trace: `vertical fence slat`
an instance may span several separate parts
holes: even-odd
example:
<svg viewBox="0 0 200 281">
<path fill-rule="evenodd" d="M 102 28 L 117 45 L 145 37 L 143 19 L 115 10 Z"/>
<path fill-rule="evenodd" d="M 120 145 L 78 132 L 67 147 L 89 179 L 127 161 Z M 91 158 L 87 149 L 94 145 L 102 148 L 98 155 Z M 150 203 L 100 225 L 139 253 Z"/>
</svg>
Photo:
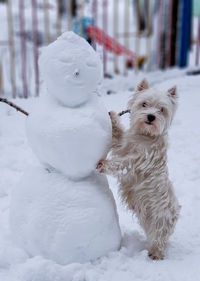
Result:
<svg viewBox="0 0 200 281">
<path fill-rule="evenodd" d="M 37 10 L 37 0 L 32 0 L 32 20 L 33 38 L 33 45 L 34 61 L 35 79 L 35 95 L 38 96 L 39 94 L 39 76 L 38 59 L 38 27 Z"/>
<path fill-rule="evenodd" d="M 50 43 L 51 39 L 49 25 L 49 4 L 48 0 L 43 0 L 44 10 L 44 26 L 45 40 L 46 44 Z"/>
<path fill-rule="evenodd" d="M 125 57 L 120 58 L 122 70 L 126 76 L 127 72 L 127 61 L 130 56 L 130 37 L 133 32 L 133 27 L 130 27 L 130 11 L 131 5 L 135 4 L 135 16 L 137 24 L 135 43 L 135 58 L 134 65 L 136 74 L 139 69 L 139 60 L 141 40 L 146 27 L 146 52 L 148 60 L 146 66 L 147 72 L 151 67 L 151 62 L 150 58 L 151 54 L 152 43 L 156 45 L 156 59 L 157 69 L 165 66 L 169 67 L 176 64 L 180 66 L 180 58 L 181 54 L 184 60 L 184 65 L 187 64 L 187 58 L 189 46 L 185 42 L 184 38 L 188 39 L 189 35 L 180 33 L 179 22 L 182 21 L 189 30 L 189 23 L 183 19 L 187 11 L 187 19 L 191 10 L 189 6 L 190 0 L 179 0 L 175 1 L 171 0 L 167 2 L 163 0 L 143 0 L 143 3 L 139 0 L 124 0 L 123 20 L 124 24 L 123 37 L 124 42 L 122 47 L 124 51 L 120 54 Z M 116 50 L 120 35 L 119 24 L 119 0 L 112 0 L 113 2 L 106 0 L 100 1 L 96 0 L 92 0 L 92 15 L 94 27 L 98 26 L 97 22 L 99 9 L 98 5 L 102 5 L 102 25 L 99 30 L 102 30 L 100 41 L 98 41 L 98 34 L 92 36 L 92 44 L 95 50 L 97 47 L 97 42 L 103 43 L 103 64 L 104 76 L 107 71 L 108 52 L 107 47 L 108 42 L 104 35 L 108 33 L 108 5 L 113 4 L 113 33 L 114 39 L 112 44 L 113 56 L 113 68 L 115 73 L 119 73 L 119 54 Z M 71 0 L 57 0 L 57 18 L 50 17 L 49 9 L 55 5 L 50 5 L 50 0 L 43 0 L 44 8 L 44 33 L 46 44 L 50 43 L 52 39 L 51 36 L 50 21 L 54 21 L 55 31 L 60 36 L 62 27 L 61 12 L 63 5 L 62 1 L 66 1 L 66 14 L 68 25 L 68 29 L 72 30 L 73 26 L 74 13 L 75 5 L 78 9 L 78 18 L 81 36 L 84 30 L 83 22 L 85 7 L 84 0 L 75 1 Z M 21 56 L 22 81 L 23 91 L 23 97 L 28 98 L 27 67 L 27 54 L 26 44 L 27 40 L 25 30 L 25 0 L 18 0 L 20 32 Z M 10 73 L 12 88 L 12 96 L 16 97 L 17 92 L 16 85 L 16 64 L 15 60 L 16 58 L 14 44 L 14 37 L 12 11 L 12 0 L 7 0 L 8 37 L 10 58 Z M 31 0 L 32 6 L 33 51 L 35 79 L 35 96 L 39 95 L 39 80 L 38 57 L 38 20 L 37 16 L 38 0 Z M 151 42 L 152 38 L 152 3 L 157 4 L 157 18 L 156 22 L 157 28 L 157 39 L 153 42 Z M 198 22 L 198 32 L 195 59 L 195 64 L 199 65 L 200 47 L 200 16 Z M 178 12 L 180 3 L 184 3 L 185 7 L 185 14 Z M 182 41 L 178 43 L 176 48 L 176 43 L 182 34 Z M 145 11 L 145 22 L 142 22 Z M 93 32 L 97 32 L 97 29 L 93 28 Z M 179 61 L 175 61 L 177 55 Z M 165 16 L 167 10 L 167 19 Z"/>
<path fill-rule="evenodd" d="M 198 22 L 198 28 L 197 35 L 196 50 L 196 54 L 195 63 L 197 67 L 199 64 L 200 49 L 200 15 L 199 13 Z"/>
<path fill-rule="evenodd" d="M 177 44 L 178 24 L 178 19 L 179 1 L 177 0 L 178 1 L 174 1 L 172 0 L 172 16 L 171 39 L 170 56 L 170 65 L 168 66 L 174 66 L 176 63 L 176 55 Z"/>
<path fill-rule="evenodd" d="M 8 0 L 7 3 L 7 13 L 8 31 L 9 48 L 10 60 L 10 74 L 12 89 L 12 97 L 15 98 L 16 98 L 16 80 L 15 63 L 15 57 L 14 40 L 13 22 L 12 13 L 12 0 Z"/>
<path fill-rule="evenodd" d="M 167 25 L 168 6 L 169 2 L 163 1 L 163 10 L 162 25 L 161 42 L 161 62 L 160 67 L 161 69 L 165 69 L 166 67 L 166 45 Z"/>
<path fill-rule="evenodd" d="M 178 65 L 179 67 L 183 67 L 187 66 L 188 62 L 188 53 L 190 45 L 190 39 L 191 39 L 190 35 L 191 29 L 190 30 L 191 18 L 191 7 L 192 5 L 191 0 L 183 0 L 181 3 L 181 15 L 180 13 L 181 19 L 180 31 L 179 42 L 179 48 Z"/>
<path fill-rule="evenodd" d="M 97 0 L 93 0 L 92 5 L 92 14 L 93 18 L 94 26 L 97 26 L 97 4 L 98 4 Z M 94 36 L 92 36 L 93 40 L 92 41 L 92 45 L 95 50 L 96 50 L 96 43 L 94 38 L 96 37 Z"/>
<path fill-rule="evenodd" d="M 73 26 L 72 28 L 72 0 L 66 0 L 66 5 L 67 11 L 66 16 L 67 14 L 67 20 L 68 30 L 72 30 Z"/>
<path fill-rule="evenodd" d="M 58 38 L 61 34 L 62 28 L 62 19 L 61 21 L 62 17 L 62 0 L 57 0 L 57 13 L 56 22 L 57 36 Z"/>
<path fill-rule="evenodd" d="M 137 28 L 135 42 L 135 55 L 136 55 L 134 67 L 135 69 L 135 74 L 137 74 L 139 69 L 137 68 L 139 68 L 138 61 L 140 46 L 140 38 L 141 34 L 140 29 L 140 13 L 139 0 L 135 0 L 135 12 L 136 16 Z"/>
<path fill-rule="evenodd" d="M 103 32 L 104 30 L 103 35 L 103 41 L 102 39 L 103 45 L 103 68 L 104 76 L 106 75 L 107 67 L 107 53 L 106 49 L 105 44 L 106 39 L 104 35 L 107 34 L 107 7 L 108 3 L 107 0 L 103 0 Z"/>
<path fill-rule="evenodd" d="M 151 47 L 152 41 L 151 43 L 152 33 L 152 9 L 151 5 L 152 5 L 150 0 L 146 0 L 146 8 L 147 18 L 146 35 L 146 51 L 147 61 L 147 65 L 146 70 L 149 72 L 151 69 Z"/>
<path fill-rule="evenodd" d="M 114 42 L 115 46 L 114 47 L 115 50 L 117 48 L 116 44 L 118 40 L 118 14 L 119 4 L 119 0 L 115 0 L 113 4 L 114 6 L 114 10 L 113 23 L 114 29 L 113 27 L 114 39 L 115 39 Z M 119 73 L 118 60 L 118 56 L 114 51 L 114 71 L 115 73 Z"/>
<path fill-rule="evenodd" d="M 80 22 L 80 35 L 83 36 L 84 30 L 83 22 L 84 16 L 84 0 L 81 0 L 80 3 L 80 18 L 79 16 Z"/>
<path fill-rule="evenodd" d="M 164 6 L 163 0 L 159 0 L 158 9 L 158 20 L 157 22 L 158 26 L 157 43 L 157 68 L 160 68 L 161 60 L 161 49 L 162 33 L 162 29 L 163 23 L 162 25 L 163 17 L 163 4 Z"/>
<path fill-rule="evenodd" d="M 173 4 L 173 0 L 169 0 L 169 6 L 168 17 L 167 30 L 166 34 L 167 32 L 166 39 L 166 66 L 168 67 L 170 66 L 171 58 L 171 41 L 172 35 L 171 37 L 172 29 L 172 16 Z"/>
<path fill-rule="evenodd" d="M 23 92 L 24 98 L 27 98 L 28 96 L 27 84 L 26 69 L 27 66 L 26 61 L 26 42 L 25 27 L 25 23 L 24 6 L 24 0 L 19 0 L 19 11 L 20 31 L 21 47 L 21 51 L 22 69 L 22 74 Z"/>
<path fill-rule="evenodd" d="M 129 4 L 130 6 L 129 0 L 125 0 L 124 15 L 124 45 L 126 49 L 129 49 Z M 124 53 L 124 75 L 127 75 L 127 56 L 125 52 Z"/>
</svg>

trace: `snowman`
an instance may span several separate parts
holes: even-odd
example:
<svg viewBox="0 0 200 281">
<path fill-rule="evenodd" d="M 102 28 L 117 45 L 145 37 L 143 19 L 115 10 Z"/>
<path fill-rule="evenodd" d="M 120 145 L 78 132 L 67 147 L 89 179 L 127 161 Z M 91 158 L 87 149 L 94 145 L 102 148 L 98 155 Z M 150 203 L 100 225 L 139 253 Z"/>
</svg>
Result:
<svg viewBox="0 0 200 281">
<path fill-rule="evenodd" d="M 105 176 L 96 172 L 95 168 L 98 161 L 106 156 L 111 142 L 111 125 L 108 114 L 95 92 L 102 75 L 102 68 L 100 58 L 90 45 L 82 38 L 72 32 L 66 32 L 43 50 L 40 60 L 40 66 L 44 81 L 46 91 L 39 100 L 27 119 L 27 136 L 31 147 L 40 161 L 41 165 L 37 167 L 28 167 L 17 187 L 13 191 L 11 197 L 10 221 L 13 238 L 19 247 L 23 248 L 30 256 L 40 255 L 61 264 L 66 264 L 74 262 L 86 262 L 105 255 L 111 251 L 118 250 L 120 246 L 121 236 L 115 202 Z"/>
</svg>

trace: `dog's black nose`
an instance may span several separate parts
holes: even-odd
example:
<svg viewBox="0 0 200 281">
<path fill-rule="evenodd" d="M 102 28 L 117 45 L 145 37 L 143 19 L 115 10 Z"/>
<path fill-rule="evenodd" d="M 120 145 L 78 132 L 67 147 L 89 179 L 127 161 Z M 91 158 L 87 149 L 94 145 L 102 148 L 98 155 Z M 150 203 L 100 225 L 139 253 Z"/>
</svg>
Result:
<svg viewBox="0 0 200 281">
<path fill-rule="evenodd" d="M 155 116 L 151 114 L 147 115 L 147 118 L 149 122 L 153 122 L 155 120 Z"/>
</svg>

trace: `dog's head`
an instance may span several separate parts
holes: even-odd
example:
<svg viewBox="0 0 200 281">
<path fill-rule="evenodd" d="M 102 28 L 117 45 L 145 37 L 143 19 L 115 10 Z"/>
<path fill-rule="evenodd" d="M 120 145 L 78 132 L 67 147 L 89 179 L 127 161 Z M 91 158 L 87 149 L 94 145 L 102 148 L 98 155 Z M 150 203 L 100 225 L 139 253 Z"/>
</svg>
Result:
<svg viewBox="0 0 200 281">
<path fill-rule="evenodd" d="M 155 89 L 149 89 L 148 82 L 144 79 L 137 87 L 137 91 L 133 95 L 133 97 L 129 100 L 128 105 L 129 110 L 130 108 L 130 124 L 132 129 L 137 133 L 146 135 L 155 136 L 161 135 L 167 132 L 168 128 L 171 123 L 176 109 L 177 103 L 177 94 L 176 87 L 174 87 L 165 92 L 162 92 Z"/>
</svg>

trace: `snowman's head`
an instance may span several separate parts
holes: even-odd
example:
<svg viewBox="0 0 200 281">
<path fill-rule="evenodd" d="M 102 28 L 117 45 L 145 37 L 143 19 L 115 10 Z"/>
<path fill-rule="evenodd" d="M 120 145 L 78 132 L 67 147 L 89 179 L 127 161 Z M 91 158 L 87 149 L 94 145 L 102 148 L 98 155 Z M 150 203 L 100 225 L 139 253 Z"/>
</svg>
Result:
<svg viewBox="0 0 200 281">
<path fill-rule="evenodd" d="M 67 32 L 62 34 L 59 38 L 44 49 L 40 58 L 40 67 L 48 93 L 55 97 L 60 102 L 65 106 L 74 107 L 78 106 L 88 101 L 88 100 L 97 86 L 102 77 L 102 64 L 99 56 L 87 42 L 86 40 L 77 35 L 72 32 Z"/>
</svg>

